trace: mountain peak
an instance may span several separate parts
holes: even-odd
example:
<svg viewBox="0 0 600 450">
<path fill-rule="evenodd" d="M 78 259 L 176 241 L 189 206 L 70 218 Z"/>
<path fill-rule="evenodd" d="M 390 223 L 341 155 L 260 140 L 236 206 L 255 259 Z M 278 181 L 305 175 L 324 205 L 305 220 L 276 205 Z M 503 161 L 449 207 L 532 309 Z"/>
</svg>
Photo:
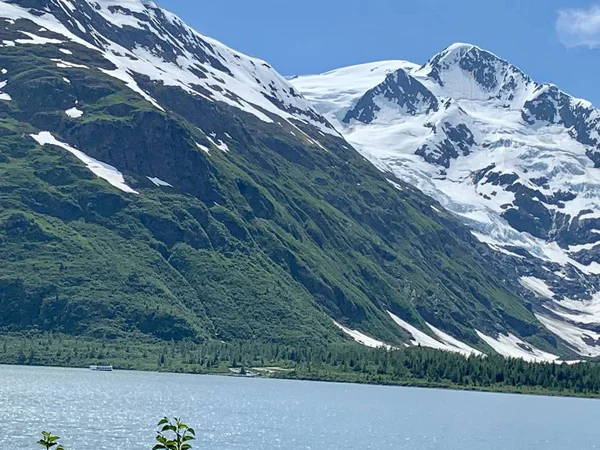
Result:
<svg viewBox="0 0 600 450">
<path fill-rule="evenodd" d="M 459 63 L 462 59 L 484 59 L 498 61 L 508 65 L 510 64 L 491 52 L 481 48 L 473 44 L 463 43 L 458 42 L 450 45 L 443 50 L 439 52 L 427 61 L 421 68 L 432 67 L 441 67 L 448 66 Z"/>
<path fill-rule="evenodd" d="M 459 42 L 455 42 L 447 47 L 437 55 L 441 54 L 448 55 L 463 54 L 472 50 L 485 51 L 479 47 L 473 44 Z"/>
<path fill-rule="evenodd" d="M 415 78 L 411 76 L 407 70 L 401 68 L 387 75 L 383 83 L 368 91 L 352 109 L 345 115 L 344 122 L 349 124 L 353 119 L 365 123 L 370 123 L 377 119 L 391 120 L 399 115 L 415 115 L 438 110 L 439 104 L 435 96 L 421 83 Z"/>
<path fill-rule="evenodd" d="M 495 99 L 500 101 L 500 105 L 504 107 L 521 107 L 525 99 L 536 86 L 534 82 L 518 68 L 494 54 L 475 45 L 462 43 L 455 43 L 438 53 L 414 73 L 415 76 L 425 79 L 425 84 L 438 95 L 458 99 L 465 99 L 485 101 Z"/>
</svg>

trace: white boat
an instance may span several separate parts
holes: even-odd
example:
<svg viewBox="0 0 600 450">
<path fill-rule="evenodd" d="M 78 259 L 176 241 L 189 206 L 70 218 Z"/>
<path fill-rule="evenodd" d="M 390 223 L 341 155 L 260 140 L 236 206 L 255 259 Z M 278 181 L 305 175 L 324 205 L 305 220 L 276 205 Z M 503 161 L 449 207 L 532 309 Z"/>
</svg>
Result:
<svg viewBox="0 0 600 450">
<path fill-rule="evenodd" d="M 106 366 L 102 365 L 90 365 L 89 368 L 92 371 L 99 371 L 108 372 L 113 371 L 113 366 L 111 365 Z"/>
</svg>

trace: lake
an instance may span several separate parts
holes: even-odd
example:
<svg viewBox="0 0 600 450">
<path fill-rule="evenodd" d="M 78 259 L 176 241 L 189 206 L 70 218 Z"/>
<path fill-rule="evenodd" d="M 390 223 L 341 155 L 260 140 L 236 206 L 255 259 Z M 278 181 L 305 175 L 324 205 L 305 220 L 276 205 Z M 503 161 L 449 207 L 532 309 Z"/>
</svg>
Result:
<svg viewBox="0 0 600 450">
<path fill-rule="evenodd" d="M 407 388 L 208 376 L 113 371 L 108 373 L 77 369 L 39 368 L 0 366 L 0 450 L 33 449 L 40 430 L 50 430 L 62 437 L 67 450 L 148 450 L 152 447 L 155 423 L 164 415 L 177 416 L 195 428 L 198 436 L 194 450 L 259 449 L 363 450 L 367 449 L 446 450 L 583 450 L 600 448 L 600 434 L 597 423 L 600 413 L 600 401 Z"/>
</svg>

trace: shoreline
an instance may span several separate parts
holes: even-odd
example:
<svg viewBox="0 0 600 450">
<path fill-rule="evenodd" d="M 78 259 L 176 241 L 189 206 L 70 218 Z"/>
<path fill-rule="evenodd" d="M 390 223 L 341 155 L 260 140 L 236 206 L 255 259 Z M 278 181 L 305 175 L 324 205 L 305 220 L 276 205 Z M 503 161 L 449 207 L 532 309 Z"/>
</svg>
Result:
<svg viewBox="0 0 600 450">
<path fill-rule="evenodd" d="M 583 394 L 571 392 L 562 392 L 540 389 L 519 389 L 508 386 L 504 387 L 464 386 L 432 382 L 416 379 L 412 379 L 393 381 L 369 382 L 360 380 L 334 379 L 316 375 L 297 374 L 294 369 L 290 369 L 286 372 L 281 372 L 277 375 L 264 375 L 259 373 L 258 376 L 242 376 L 226 371 L 195 372 L 189 371 L 177 371 L 136 368 L 121 368 L 115 367 L 113 372 L 131 372 L 199 376 L 214 376 L 241 379 L 270 379 L 286 381 L 297 381 L 349 385 L 411 388 L 446 391 L 526 396 L 592 400 L 600 400 L 600 394 Z M 88 367 L 64 365 L 32 364 L 13 364 L 0 362 L 0 367 L 65 369 L 90 371 Z M 257 367 L 250 370 L 261 369 Z"/>
</svg>

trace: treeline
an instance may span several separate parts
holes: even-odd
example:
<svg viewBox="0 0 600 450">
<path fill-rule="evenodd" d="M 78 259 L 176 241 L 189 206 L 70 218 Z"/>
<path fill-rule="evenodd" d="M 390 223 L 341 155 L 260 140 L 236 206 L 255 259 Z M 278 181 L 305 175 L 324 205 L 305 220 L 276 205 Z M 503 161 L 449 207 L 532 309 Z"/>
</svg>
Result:
<svg viewBox="0 0 600 450">
<path fill-rule="evenodd" d="M 85 367 L 91 364 L 112 364 L 115 368 L 195 373 L 226 373 L 230 367 L 263 368 L 276 368 L 259 372 L 273 377 L 366 383 L 451 387 L 465 389 L 539 393 L 563 395 L 600 396 L 600 365 L 595 362 L 586 362 L 574 365 L 545 363 L 530 363 L 516 359 L 508 359 L 498 356 L 464 358 L 460 355 L 425 348 L 415 347 L 393 351 L 366 348 L 352 343 L 317 346 L 306 343 L 294 345 L 254 342 L 225 343 L 213 341 L 204 343 L 182 342 L 161 343 L 130 340 L 102 341 L 46 334 L 40 335 L 15 335 L 0 337 L 0 363 Z"/>
<path fill-rule="evenodd" d="M 518 392 L 537 392 L 593 396 L 600 395 L 600 365 L 595 362 L 586 362 L 572 365 L 548 363 L 532 363 L 517 359 L 507 359 L 501 356 L 473 357 L 466 358 L 460 355 L 424 348 L 412 348 L 389 352 L 381 350 L 355 350 L 339 351 L 315 348 L 310 350 L 306 358 L 300 350 L 300 361 L 296 369 L 297 377 L 315 379 L 347 379 L 351 381 L 388 384 L 405 384 L 487 390 L 502 390 Z"/>
</svg>

